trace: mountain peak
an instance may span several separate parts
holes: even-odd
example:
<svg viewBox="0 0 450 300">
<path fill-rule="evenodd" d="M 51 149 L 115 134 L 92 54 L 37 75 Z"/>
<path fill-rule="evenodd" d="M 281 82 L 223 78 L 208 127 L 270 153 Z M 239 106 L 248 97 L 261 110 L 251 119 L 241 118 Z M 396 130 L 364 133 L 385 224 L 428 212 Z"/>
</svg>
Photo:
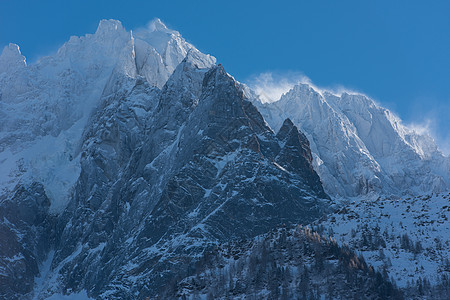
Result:
<svg viewBox="0 0 450 300">
<path fill-rule="evenodd" d="M 4 72 L 8 72 L 11 70 L 21 66 L 26 66 L 26 61 L 25 57 L 21 54 L 20 49 L 18 45 L 13 43 L 8 44 L 10 45 L 5 46 L 0 56 L 0 73 Z"/>
<path fill-rule="evenodd" d="M 98 35 L 107 35 L 113 33 L 118 33 L 125 32 L 125 30 L 121 22 L 117 20 L 113 19 L 102 19 L 99 23 L 95 34 Z"/>
<path fill-rule="evenodd" d="M 296 126 L 293 123 L 288 117 L 283 123 L 277 134 L 277 138 L 281 141 L 285 141 L 294 127 L 297 130 Z"/>
<path fill-rule="evenodd" d="M 295 126 L 291 120 L 290 118 L 286 118 L 282 126 L 282 127 L 286 127 L 285 126 L 290 129 Z"/>
<path fill-rule="evenodd" d="M 149 23 L 148 27 L 150 31 L 150 32 L 159 31 L 170 31 L 167 27 L 159 18 L 155 18 Z"/>
<path fill-rule="evenodd" d="M 213 56 L 209 55 L 206 55 L 194 48 L 192 48 L 188 50 L 186 55 L 182 62 L 182 63 L 186 63 L 194 65 L 201 69 L 203 68 L 210 68 L 215 64 L 216 60 Z"/>
<path fill-rule="evenodd" d="M 9 45 L 5 46 L 2 52 L 2 56 L 8 53 L 16 53 L 20 54 L 20 50 L 18 45 L 13 43 L 9 43 Z"/>
<path fill-rule="evenodd" d="M 306 94 L 304 93 L 311 94 L 315 94 L 319 95 L 320 93 L 319 91 L 315 89 L 310 85 L 306 83 L 299 83 L 293 87 L 287 94 L 293 93 L 294 94 Z"/>
</svg>

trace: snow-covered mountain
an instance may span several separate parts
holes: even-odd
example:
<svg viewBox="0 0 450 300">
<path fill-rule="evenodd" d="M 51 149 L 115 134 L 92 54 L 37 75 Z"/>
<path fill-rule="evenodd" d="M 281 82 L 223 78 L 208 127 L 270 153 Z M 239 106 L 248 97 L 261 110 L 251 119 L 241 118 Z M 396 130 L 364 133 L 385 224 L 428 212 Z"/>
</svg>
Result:
<svg viewBox="0 0 450 300">
<path fill-rule="evenodd" d="M 106 298 L 156 297 L 160 284 L 184 273 L 189 266 L 186 261 L 199 256 L 208 245 L 231 240 L 250 238 L 267 232 L 279 224 L 310 223 L 318 218 L 329 209 L 329 200 L 312 165 L 312 157 L 306 137 L 287 119 L 276 135 L 268 126 L 253 104 L 246 98 L 241 86 L 220 66 L 214 66 L 214 58 L 203 54 L 187 43 L 175 32 L 167 29 L 158 19 L 146 30 L 128 34 L 117 21 L 102 21 L 96 34 L 72 39 L 61 48 L 55 56 L 46 58 L 31 66 L 21 65 L 18 71 L 2 72 L 2 97 L 9 126 L 2 131 L 6 156 L 3 164 L 13 166 L 7 175 L 0 201 L 2 208 L 2 233 L 7 244 L 2 252 L 0 277 L 8 279 L 0 292 L 7 298 L 14 295 L 46 297 L 54 293 L 69 293 L 86 289 L 89 295 Z M 19 89 L 12 84 L 16 77 L 28 82 Z M 20 56 L 17 46 L 9 46 L 6 51 L 13 49 Z M 30 103 L 35 105 L 36 110 L 28 111 Z M 40 130 L 27 135 L 33 127 Z"/>
<path fill-rule="evenodd" d="M 369 266 L 349 248 L 337 244 L 343 242 L 360 251 L 367 251 L 358 242 L 364 233 L 380 226 L 395 230 L 397 223 L 389 227 L 384 206 L 399 208 L 394 220 L 420 218 L 421 225 L 430 218 L 439 223 L 438 230 L 420 227 L 428 237 L 422 246 L 438 252 L 449 248 L 444 231 L 448 226 L 448 213 L 435 210 L 427 217 L 419 211 L 425 205 L 444 205 L 449 195 L 394 202 L 385 197 L 379 204 L 378 195 L 443 192 L 449 187 L 450 165 L 428 136 L 419 135 L 402 125 L 398 118 L 363 95 L 343 94 L 339 96 L 304 85 L 297 85 L 278 102 L 263 105 L 248 87 L 234 80 L 212 56 L 203 54 L 156 18 L 146 28 L 127 32 L 118 20 L 102 20 L 94 34 L 71 38 L 54 54 L 28 66 L 17 45 L 7 45 L 0 56 L 0 175 L 0 297 L 8 299 L 44 299 L 62 294 L 73 294 L 100 299 L 141 299 L 167 296 L 194 298 L 198 295 L 232 298 L 255 295 L 265 298 L 310 295 L 364 295 L 368 298 L 402 298 L 402 294 L 390 280 L 390 276 Z M 398 252 L 385 250 L 386 256 L 391 258 L 393 276 L 433 274 L 435 270 L 448 274 L 447 264 L 432 259 L 423 252 L 415 253 L 435 269 L 429 273 L 401 271 L 401 259 L 395 260 Z M 356 230 L 351 239 L 347 238 L 345 220 L 352 218 L 341 212 L 343 206 L 351 216 L 356 214 L 372 227 L 361 227 L 357 221 L 350 224 Z M 337 242 L 294 224 L 314 225 L 321 234 L 325 225 Z M 369 203 L 378 205 L 382 222 L 370 222 Z M 398 240 L 411 248 L 410 244 L 390 233 L 387 245 L 394 246 Z M 373 252 L 367 252 L 370 263 L 383 267 Z M 446 245 L 434 250 L 433 238 L 440 238 Z M 328 194 L 341 200 L 338 212 Z M 221 285 L 225 272 L 230 277 L 226 287 Z M 214 291 L 203 286 L 209 282 L 215 282 Z M 257 274 L 259 281 L 252 281 L 248 274 Z"/>
<path fill-rule="evenodd" d="M 354 197 L 371 193 L 387 195 L 394 194 L 398 195 L 407 194 L 419 195 L 432 192 L 445 192 L 450 186 L 450 158 L 443 155 L 438 149 L 432 138 L 426 134 L 421 134 L 404 125 L 399 118 L 364 95 L 344 92 L 339 95 L 317 89 L 308 84 L 298 84 L 276 102 L 262 103 L 257 96 L 252 98 L 266 120 L 274 130 L 280 127 L 285 118 L 290 118 L 306 135 L 311 144 L 311 149 L 314 156 L 314 165 L 321 178 L 327 193 L 336 197 Z"/>
<path fill-rule="evenodd" d="M 67 203 L 68 196 L 80 172 L 80 150 L 83 132 L 89 121 L 89 117 L 101 103 L 101 98 L 116 93 L 132 84 L 137 80 L 144 80 L 151 86 L 162 87 L 177 66 L 186 56 L 188 52 L 195 52 L 200 65 L 211 66 L 216 61 L 212 56 L 201 54 L 195 47 L 186 42 L 178 32 L 168 29 L 158 18 L 149 24 L 148 28 L 133 32 L 126 31 L 120 22 L 115 20 L 101 20 L 95 34 L 88 34 L 83 37 L 73 37 L 58 50 L 56 54 L 42 58 L 35 64 L 28 66 L 17 45 L 11 44 L 4 49 L 0 57 L 0 115 L 3 121 L 0 127 L 0 159 L 2 166 L 0 186 L 10 191 L 18 182 L 31 182 L 36 180 L 42 183 L 47 194 L 52 201 L 51 211 L 61 211 Z"/>
</svg>

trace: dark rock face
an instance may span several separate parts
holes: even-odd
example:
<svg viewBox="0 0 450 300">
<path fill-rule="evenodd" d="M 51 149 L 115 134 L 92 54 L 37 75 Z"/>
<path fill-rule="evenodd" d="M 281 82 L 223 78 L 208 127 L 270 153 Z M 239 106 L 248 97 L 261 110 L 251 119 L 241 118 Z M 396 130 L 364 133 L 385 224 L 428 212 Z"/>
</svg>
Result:
<svg viewBox="0 0 450 300">
<path fill-rule="evenodd" d="M 312 167 L 313 160 L 309 144 L 309 142 L 304 134 L 297 129 L 290 119 L 286 119 L 276 136 L 280 142 L 285 145 L 278 155 L 277 158 L 281 165 L 289 171 L 297 172 L 303 176 L 307 181 L 311 189 L 318 193 L 323 195 L 323 189 L 319 177 Z"/>
<path fill-rule="evenodd" d="M 273 133 L 252 103 L 248 101 L 239 85 L 219 66 L 208 70 L 199 68 L 194 57 L 188 56 L 179 66 L 161 91 L 140 80 L 130 81 L 125 78 L 112 78 L 110 86 L 115 92 L 103 98 L 103 104 L 92 117 L 81 147 L 81 173 L 71 200 L 65 211 L 59 218 L 54 233 L 59 233 L 47 245 L 55 250 L 49 274 L 40 297 L 57 292 L 67 293 L 86 289 L 91 297 L 131 299 L 157 296 L 160 286 L 168 280 L 184 276 L 199 255 L 211 244 L 253 237 L 264 233 L 280 224 L 308 223 L 318 218 L 327 208 L 328 196 L 324 193 L 320 180 L 311 165 L 312 159 L 307 140 L 288 119 L 277 135 Z M 30 215 L 24 209 L 20 218 L 26 223 L 41 224 L 49 218 L 44 208 L 42 214 Z M 35 262 L 28 262 L 26 273 L 30 279 L 39 273 Z M 11 239 L 12 234 L 5 230 L 2 234 Z M 18 292 L 25 295 L 31 288 Z"/>
<path fill-rule="evenodd" d="M 38 183 L 33 183 L 29 186 L 18 186 L 10 199 L 6 198 L 6 194 L 0 201 L 0 298 L 5 299 L 23 299 L 23 295 L 29 294 L 33 290 L 35 277 L 39 275 L 38 262 L 43 261 L 50 249 L 50 245 L 54 244 L 56 219 L 47 213 L 50 206 L 50 201 L 46 195 L 42 185 Z"/>
<path fill-rule="evenodd" d="M 177 156 L 188 157 L 187 163 L 169 180 L 153 213 L 153 218 L 146 224 L 146 228 L 154 228 L 148 238 L 156 242 L 162 237 L 152 233 L 156 231 L 167 235 L 167 230 L 179 234 L 189 230 L 198 237 L 222 240 L 252 236 L 259 234 L 279 223 L 288 222 L 308 222 L 320 214 L 320 206 L 316 198 L 326 196 L 320 188 L 320 180 L 311 168 L 306 171 L 292 163 L 301 151 L 301 141 L 282 144 L 265 124 L 262 118 L 253 105 L 245 99 L 231 78 L 220 67 L 205 74 L 203 95 L 189 122 L 183 131 L 189 133 L 203 132 L 195 137 L 185 136 L 182 131 Z M 314 182 L 314 186 L 317 190 L 313 201 L 306 200 L 312 189 L 309 182 Z M 309 172 L 311 178 L 301 176 Z M 290 170 L 284 169 L 281 165 L 289 166 Z M 308 159 L 303 158 L 305 166 Z M 167 222 L 167 227 L 161 228 Z"/>
</svg>

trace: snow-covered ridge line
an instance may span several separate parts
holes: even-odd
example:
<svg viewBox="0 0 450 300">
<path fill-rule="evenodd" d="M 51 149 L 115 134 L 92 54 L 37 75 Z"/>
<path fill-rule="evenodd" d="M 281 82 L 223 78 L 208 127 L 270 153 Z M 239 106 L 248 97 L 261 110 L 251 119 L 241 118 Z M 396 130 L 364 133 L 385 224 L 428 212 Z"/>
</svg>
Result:
<svg viewBox="0 0 450 300">
<path fill-rule="evenodd" d="M 336 197 L 351 197 L 370 193 L 399 194 L 420 194 L 430 192 L 444 192 L 450 185 L 450 157 L 446 157 L 438 148 L 431 136 L 423 132 L 419 132 L 402 123 L 400 118 L 365 95 L 357 93 L 343 91 L 339 93 L 317 88 L 307 83 L 301 83 L 296 85 L 275 102 L 265 103 L 256 94 L 251 97 L 266 120 L 274 130 L 278 129 L 286 118 L 290 118 L 306 135 L 310 141 L 315 163 L 315 167 L 323 182 L 327 193 Z"/>
</svg>

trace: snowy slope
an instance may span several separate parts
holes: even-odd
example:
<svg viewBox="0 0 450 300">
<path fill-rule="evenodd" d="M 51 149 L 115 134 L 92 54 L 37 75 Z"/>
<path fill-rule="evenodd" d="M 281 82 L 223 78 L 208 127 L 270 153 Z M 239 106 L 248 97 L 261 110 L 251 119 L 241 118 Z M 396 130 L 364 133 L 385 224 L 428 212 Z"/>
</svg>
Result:
<svg viewBox="0 0 450 300">
<path fill-rule="evenodd" d="M 127 87 L 132 87 L 136 80 L 142 78 L 151 85 L 161 89 L 177 65 L 184 59 L 188 51 L 196 52 L 202 64 L 211 65 L 215 62 L 214 58 L 201 53 L 183 39 L 178 32 L 167 29 L 159 19 L 155 19 L 148 27 L 135 33 L 126 31 L 120 22 L 115 20 L 102 20 L 96 32 L 82 37 L 72 37 L 55 54 L 41 59 L 35 64 L 27 65 L 17 45 L 11 44 L 4 49 L 0 57 L 0 115 L 3 121 L 0 125 L 0 162 L 2 171 L 0 175 L 0 188 L 4 192 L 11 191 L 18 182 L 29 184 L 35 180 L 43 183 L 46 191 L 52 202 L 52 211 L 60 212 L 66 204 L 68 195 L 80 172 L 79 158 L 82 134 L 89 121 L 90 116 L 105 97 Z"/>
<path fill-rule="evenodd" d="M 418 133 L 404 125 L 399 118 L 364 95 L 344 93 L 339 95 L 317 89 L 307 84 L 298 84 L 274 103 L 261 103 L 257 97 L 253 99 L 267 121 L 275 130 L 280 127 L 284 119 L 289 117 L 308 137 L 315 160 L 315 168 L 323 182 L 327 193 L 339 197 L 357 196 L 371 193 L 388 195 L 393 194 L 419 194 L 431 192 L 444 192 L 450 185 L 450 159 L 441 153 L 430 136 Z"/>
<path fill-rule="evenodd" d="M 450 242 L 448 238 L 450 211 L 450 192 L 437 194 L 432 194 L 425 196 L 410 197 L 368 198 L 364 201 L 352 202 L 317 225 L 320 230 L 333 237 L 338 241 L 363 254 L 367 262 L 381 269 L 385 268 L 389 274 L 402 288 L 410 284 L 414 285 L 419 278 L 426 278 L 433 284 L 440 283 L 443 275 L 448 276 L 450 272 Z"/>
</svg>

